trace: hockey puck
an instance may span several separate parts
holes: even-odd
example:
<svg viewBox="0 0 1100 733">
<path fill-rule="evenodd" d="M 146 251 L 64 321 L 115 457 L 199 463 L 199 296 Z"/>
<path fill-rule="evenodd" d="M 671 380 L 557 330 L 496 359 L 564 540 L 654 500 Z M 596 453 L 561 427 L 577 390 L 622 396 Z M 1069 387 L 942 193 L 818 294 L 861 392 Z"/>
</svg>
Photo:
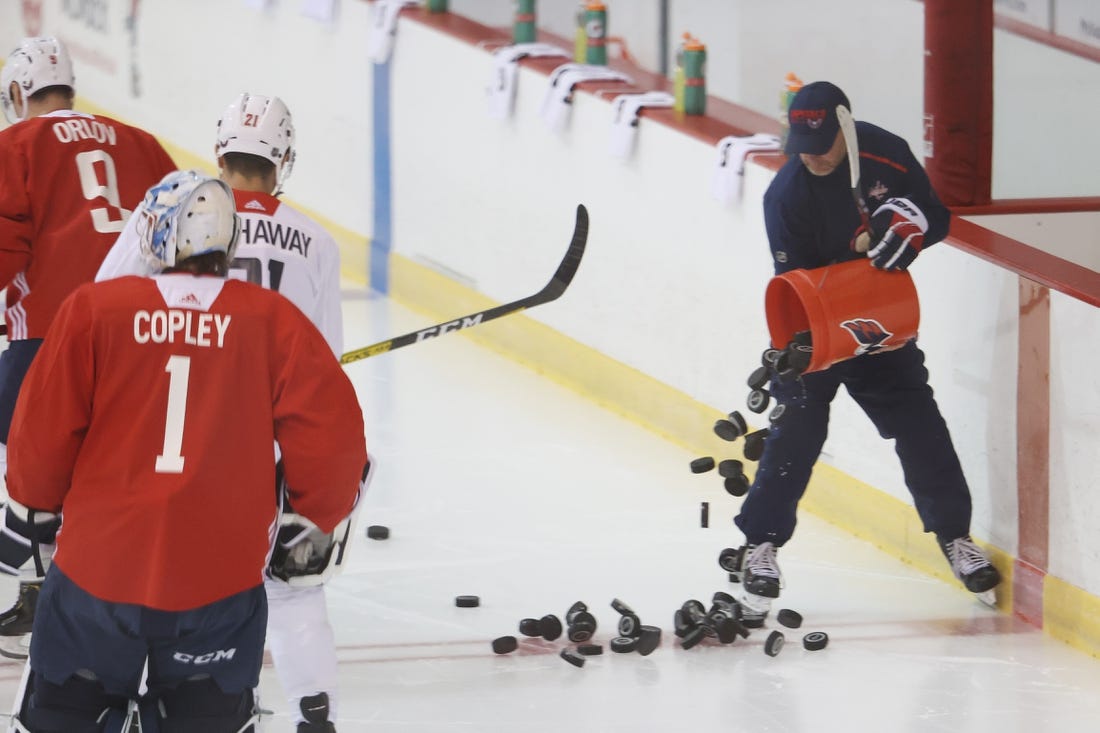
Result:
<svg viewBox="0 0 1100 733">
<path fill-rule="evenodd" d="M 478 607 L 480 604 L 480 600 L 478 596 L 474 595 L 460 595 L 455 598 L 455 606 L 462 608 L 467 608 Z"/>
<path fill-rule="evenodd" d="M 747 380 L 747 384 L 751 390 L 755 391 L 760 390 L 767 385 L 770 380 L 769 367 L 761 365 L 753 371 Z"/>
<path fill-rule="evenodd" d="M 539 628 L 541 637 L 548 641 L 553 641 L 561 636 L 563 629 L 560 619 L 554 615 L 549 614 L 539 619 Z"/>
<path fill-rule="evenodd" d="M 781 352 L 780 350 L 773 348 L 768 348 L 761 354 L 761 362 L 764 367 L 774 368 L 776 362 Z"/>
<path fill-rule="evenodd" d="M 369 525 L 366 530 L 366 535 L 369 539 L 382 540 L 388 539 L 390 535 L 390 531 L 388 527 L 380 525 Z"/>
<path fill-rule="evenodd" d="M 497 638 L 492 641 L 492 649 L 497 654 L 506 654 L 516 650 L 518 645 L 516 637 L 509 635 Z"/>
<path fill-rule="evenodd" d="M 718 465 L 718 474 L 725 478 L 730 478 L 739 475 L 743 473 L 743 463 L 735 459 L 727 459 L 721 461 Z"/>
<path fill-rule="evenodd" d="M 743 434 L 731 421 L 724 419 L 719 419 L 715 424 L 713 429 L 715 434 L 723 440 L 731 442 L 735 441 Z"/>
<path fill-rule="evenodd" d="M 810 632 L 803 636 L 802 642 L 804 649 L 814 651 L 824 649 L 827 645 L 829 640 L 828 635 L 824 632 Z"/>
<path fill-rule="evenodd" d="M 566 648 L 560 653 L 560 657 L 572 665 L 578 667 L 578 668 L 583 667 L 586 661 L 585 657 L 573 650 Z"/>
<path fill-rule="evenodd" d="M 575 643 L 586 642 L 594 635 L 597 625 L 595 618 L 590 614 L 586 612 L 580 612 L 569 625 L 567 629 L 567 637 L 570 641 Z"/>
<path fill-rule="evenodd" d="M 723 485 L 726 492 L 735 497 L 740 497 L 745 495 L 748 491 L 750 484 L 746 476 L 742 473 L 737 476 L 723 479 Z"/>
<path fill-rule="evenodd" d="M 763 413 L 767 408 L 770 403 L 770 393 L 764 389 L 755 389 L 750 392 L 747 399 L 747 406 L 750 411 L 757 414 Z"/>
<path fill-rule="evenodd" d="M 642 626 L 639 617 L 633 613 L 621 614 L 617 627 L 619 636 L 635 638 L 640 636 Z"/>
<path fill-rule="evenodd" d="M 701 502 L 700 513 L 700 524 L 701 528 L 709 528 L 709 502 Z"/>
<path fill-rule="evenodd" d="M 686 650 L 692 648 L 701 642 L 707 635 L 706 630 L 701 626 L 696 626 L 686 633 L 682 638 L 680 643 L 682 648 Z"/>
<path fill-rule="evenodd" d="M 734 411 L 728 414 L 727 418 L 737 429 L 740 435 L 745 435 L 748 431 L 748 427 L 747 423 L 741 414 L 737 411 Z"/>
<path fill-rule="evenodd" d="M 706 456 L 694 459 L 690 464 L 691 472 L 695 474 L 699 474 L 707 472 L 711 470 L 715 467 L 715 462 L 713 457 Z"/>
<path fill-rule="evenodd" d="M 609 643 L 612 651 L 618 653 L 628 653 L 634 651 L 638 643 L 638 639 L 633 637 L 618 636 L 611 639 Z"/>
<path fill-rule="evenodd" d="M 631 607 L 619 599 L 614 597 L 611 602 L 611 606 L 618 614 L 624 614 L 633 613 Z"/>
<path fill-rule="evenodd" d="M 796 629 L 801 626 L 803 619 L 800 613 L 793 610 L 784 608 L 779 611 L 776 617 L 778 622 L 787 628 Z"/>
<path fill-rule="evenodd" d="M 765 643 L 764 650 L 767 655 L 772 657 L 777 656 L 782 649 L 785 641 L 785 638 L 781 631 L 775 630 L 770 633 Z"/>
<path fill-rule="evenodd" d="M 743 548 L 736 548 L 726 547 L 720 553 L 718 559 L 718 563 L 721 568 L 731 574 L 740 572 L 743 552 Z M 731 578 L 731 582 L 739 582 L 739 577 L 736 581 Z"/>
<path fill-rule="evenodd" d="M 529 637 L 538 637 L 542 635 L 539 619 L 525 618 L 520 620 L 518 627 L 519 632 L 523 635 Z"/>
<path fill-rule="evenodd" d="M 661 630 L 658 626 L 644 625 L 641 627 L 636 650 L 641 656 L 647 656 L 657 649 L 661 641 Z"/>
<path fill-rule="evenodd" d="M 693 624 L 688 619 L 686 615 L 682 609 L 677 609 L 674 614 L 674 632 L 677 637 L 682 638 L 693 628 Z"/>
<path fill-rule="evenodd" d="M 786 410 L 786 405 L 783 403 L 779 403 L 773 408 L 769 414 L 768 419 L 771 424 L 777 424 L 782 418 Z"/>
<path fill-rule="evenodd" d="M 595 656 L 603 654 L 603 647 L 598 644 L 579 644 L 576 651 L 585 656 Z"/>
<path fill-rule="evenodd" d="M 743 449 L 743 453 L 746 459 L 752 461 L 758 461 L 762 455 L 766 439 L 769 433 L 768 429 L 761 429 L 748 434 L 745 438 Z"/>
</svg>

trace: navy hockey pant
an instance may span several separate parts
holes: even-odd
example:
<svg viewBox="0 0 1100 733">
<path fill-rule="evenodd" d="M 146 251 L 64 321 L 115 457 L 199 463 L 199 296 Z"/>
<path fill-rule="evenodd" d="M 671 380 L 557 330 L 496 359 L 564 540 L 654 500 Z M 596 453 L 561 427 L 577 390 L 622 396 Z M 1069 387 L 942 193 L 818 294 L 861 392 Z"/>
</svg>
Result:
<svg viewBox="0 0 1100 733">
<path fill-rule="evenodd" d="M 7 444 L 9 431 L 17 398 L 26 375 L 43 341 L 42 339 L 25 339 L 10 342 L 7 349 L 0 353 L 0 443 Z"/>
<path fill-rule="evenodd" d="M 79 670 L 90 670 L 102 684 L 106 695 L 137 701 L 144 667 L 148 660 L 147 685 L 149 699 L 199 674 L 209 676 L 223 694 L 237 694 L 257 687 L 262 663 L 267 617 L 266 594 L 262 585 L 192 610 L 172 612 L 104 601 L 82 590 L 54 564 L 48 571 L 37 603 L 28 662 L 34 674 L 55 685 L 62 685 Z"/>
<path fill-rule="evenodd" d="M 780 547 L 791 538 L 795 528 L 797 508 L 827 435 L 830 404 L 841 384 L 872 421 L 883 438 L 894 439 L 906 483 L 926 531 L 948 540 L 968 534 L 972 509 L 970 493 L 946 425 L 935 402 L 924 363 L 924 354 L 913 341 L 898 350 L 853 358 L 822 371 L 806 374 L 799 380 L 771 381 L 772 397 L 787 407 L 780 422 L 771 427 L 754 481 L 734 521 L 751 545 L 769 541 Z"/>
</svg>

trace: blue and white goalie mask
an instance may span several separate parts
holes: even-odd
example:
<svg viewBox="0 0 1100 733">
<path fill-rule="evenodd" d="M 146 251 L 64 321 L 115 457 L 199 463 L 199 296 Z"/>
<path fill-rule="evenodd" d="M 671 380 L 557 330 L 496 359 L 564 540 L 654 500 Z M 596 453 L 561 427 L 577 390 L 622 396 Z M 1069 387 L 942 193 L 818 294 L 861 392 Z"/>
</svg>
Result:
<svg viewBox="0 0 1100 733">
<path fill-rule="evenodd" d="M 139 209 L 134 215 L 141 217 L 136 224 L 142 253 L 159 270 L 170 268 L 189 258 L 213 252 L 224 252 L 229 260 L 233 259 L 240 231 L 240 222 L 237 214 L 232 190 L 222 181 L 193 170 L 171 172 L 148 191 Z"/>
</svg>

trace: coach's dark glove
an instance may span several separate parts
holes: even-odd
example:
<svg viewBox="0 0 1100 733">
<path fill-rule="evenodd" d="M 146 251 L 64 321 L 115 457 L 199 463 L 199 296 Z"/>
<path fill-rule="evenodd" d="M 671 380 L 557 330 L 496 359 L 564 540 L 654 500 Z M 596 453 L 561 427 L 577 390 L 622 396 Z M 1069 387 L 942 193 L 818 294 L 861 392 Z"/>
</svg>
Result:
<svg viewBox="0 0 1100 733">
<path fill-rule="evenodd" d="M 871 238 L 871 245 L 867 253 L 874 267 L 883 270 L 905 270 L 916 258 L 924 244 L 924 235 L 928 227 L 927 219 L 917 206 L 910 200 L 903 198 L 890 198 L 875 211 L 870 220 Z"/>
</svg>

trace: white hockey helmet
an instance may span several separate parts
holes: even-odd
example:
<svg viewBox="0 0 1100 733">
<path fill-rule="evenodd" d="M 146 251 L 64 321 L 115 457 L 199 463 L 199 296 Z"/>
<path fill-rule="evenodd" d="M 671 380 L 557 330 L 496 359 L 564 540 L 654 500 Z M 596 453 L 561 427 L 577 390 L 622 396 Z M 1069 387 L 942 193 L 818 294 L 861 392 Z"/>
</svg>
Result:
<svg viewBox="0 0 1100 733">
<path fill-rule="evenodd" d="M 136 225 L 143 254 L 162 269 L 173 267 L 179 262 L 191 257 L 218 251 L 225 252 L 228 259 L 232 261 L 240 231 L 240 221 L 237 215 L 234 197 L 230 187 L 220 180 L 193 170 L 171 172 L 157 184 L 148 190 L 136 216 L 142 217 Z"/>
<path fill-rule="evenodd" d="M 280 192 L 293 167 L 295 155 L 294 146 L 294 127 L 289 109 L 280 98 L 242 93 L 226 110 L 219 121 L 215 151 L 218 158 L 227 153 L 244 153 L 259 156 L 273 163 L 277 171 L 277 185 L 274 193 Z"/>
<path fill-rule="evenodd" d="M 74 79 L 72 62 L 66 47 L 55 37 L 33 37 L 25 39 L 8 57 L 0 73 L 0 104 L 9 123 L 14 124 L 25 119 L 27 114 L 26 99 L 39 90 L 53 86 L 63 86 L 74 89 Z M 21 93 L 23 109 L 21 115 L 17 115 L 11 88 L 12 84 L 18 84 Z"/>
</svg>

